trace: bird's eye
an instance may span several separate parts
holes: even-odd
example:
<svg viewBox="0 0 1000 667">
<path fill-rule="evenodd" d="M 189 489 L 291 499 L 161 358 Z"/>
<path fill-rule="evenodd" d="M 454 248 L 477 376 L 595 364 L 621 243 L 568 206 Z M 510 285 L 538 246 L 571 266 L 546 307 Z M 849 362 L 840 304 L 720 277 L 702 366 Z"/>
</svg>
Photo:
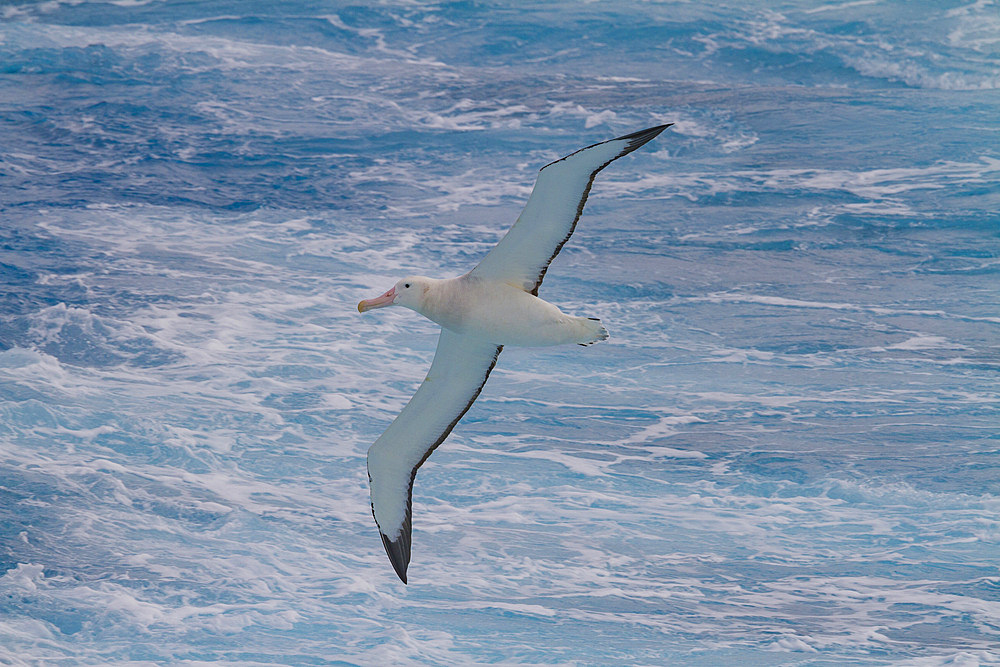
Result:
<svg viewBox="0 0 1000 667">
<path fill-rule="evenodd" d="M 410 283 L 405 283 L 403 287 L 407 289 L 410 288 Z"/>
</svg>

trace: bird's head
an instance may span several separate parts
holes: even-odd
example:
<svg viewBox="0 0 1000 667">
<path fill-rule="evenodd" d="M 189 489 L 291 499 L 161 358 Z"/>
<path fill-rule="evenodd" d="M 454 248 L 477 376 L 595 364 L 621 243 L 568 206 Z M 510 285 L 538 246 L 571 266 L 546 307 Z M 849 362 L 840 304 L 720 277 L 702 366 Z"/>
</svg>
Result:
<svg viewBox="0 0 1000 667">
<path fill-rule="evenodd" d="M 395 305 L 405 306 L 420 313 L 421 305 L 431 285 L 431 279 L 420 276 L 411 276 L 400 280 L 390 289 L 376 298 L 363 300 L 358 305 L 358 310 L 363 313 L 369 310 Z"/>
</svg>

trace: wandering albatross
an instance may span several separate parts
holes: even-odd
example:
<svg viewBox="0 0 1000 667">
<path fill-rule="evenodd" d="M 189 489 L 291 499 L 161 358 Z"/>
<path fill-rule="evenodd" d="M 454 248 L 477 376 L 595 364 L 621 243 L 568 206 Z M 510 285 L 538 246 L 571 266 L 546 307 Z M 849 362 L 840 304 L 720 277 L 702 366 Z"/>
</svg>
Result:
<svg viewBox="0 0 1000 667">
<path fill-rule="evenodd" d="M 359 312 L 394 305 L 406 306 L 442 326 L 433 362 L 425 379 L 409 402 L 367 452 L 372 511 L 386 551 L 397 575 L 405 585 L 410 558 L 412 485 L 417 470 L 465 414 L 480 393 L 504 345 L 543 346 L 570 343 L 589 345 L 609 337 L 599 319 L 566 315 L 536 295 L 550 263 L 572 235 L 596 176 L 608 164 L 649 142 L 672 124 L 665 124 L 589 146 L 542 167 L 523 212 L 509 231 L 472 271 L 454 279 L 434 279 L 418 276 L 403 278 L 381 296 L 358 303 Z"/>
</svg>

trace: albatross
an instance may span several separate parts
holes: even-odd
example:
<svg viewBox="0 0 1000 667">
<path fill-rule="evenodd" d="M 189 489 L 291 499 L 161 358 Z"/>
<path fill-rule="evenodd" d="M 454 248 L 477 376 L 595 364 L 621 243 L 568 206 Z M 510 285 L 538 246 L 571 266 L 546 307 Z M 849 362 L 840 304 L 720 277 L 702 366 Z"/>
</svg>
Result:
<svg viewBox="0 0 1000 667">
<path fill-rule="evenodd" d="M 358 303 L 359 312 L 396 305 L 410 308 L 441 326 L 436 352 L 426 378 L 402 411 L 370 448 L 367 457 L 372 511 L 384 546 L 396 574 L 406 585 L 411 549 L 412 484 L 418 468 L 445 439 L 478 397 L 505 345 L 544 346 L 575 343 L 589 345 L 608 338 L 607 331 L 598 318 L 570 316 L 538 297 L 538 290 L 550 264 L 572 234 L 581 215 L 596 175 L 613 161 L 643 146 L 672 124 L 664 124 L 586 147 L 542 167 L 523 211 L 509 231 L 475 268 L 460 277 L 443 279 L 414 276 L 401 279 L 384 294 Z"/>
</svg>

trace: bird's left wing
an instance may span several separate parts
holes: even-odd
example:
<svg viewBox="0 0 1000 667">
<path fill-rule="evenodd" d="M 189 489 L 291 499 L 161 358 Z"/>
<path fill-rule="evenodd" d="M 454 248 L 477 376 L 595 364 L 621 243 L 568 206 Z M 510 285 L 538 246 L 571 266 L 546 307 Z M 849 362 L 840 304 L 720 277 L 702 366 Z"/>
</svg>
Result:
<svg viewBox="0 0 1000 667">
<path fill-rule="evenodd" d="M 526 205 L 515 224 L 500 241 L 472 271 L 472 275 L 513 284 L 535 295 L 550 263 L 572 234 L 586 202 L 594 179 L 601 170 L 613 161 L 635 150 L 659 135 L 670 123 L 637 132 L 593 145 L 579 150 L 542 168 Z"/>
<path fill-rule="evenodd" d="M 495 364 L 502 347 L 442 329 L 433 361 L 427 376 L 407 405 L 368 451 L 368 467 L 373 514 L 388 556 L 398 576 L 406 584 L 406 572 L 410 557 L 412 482 L 417 470 L 436 447 L 440 445 L 477 398 Z"/>
</svg>

